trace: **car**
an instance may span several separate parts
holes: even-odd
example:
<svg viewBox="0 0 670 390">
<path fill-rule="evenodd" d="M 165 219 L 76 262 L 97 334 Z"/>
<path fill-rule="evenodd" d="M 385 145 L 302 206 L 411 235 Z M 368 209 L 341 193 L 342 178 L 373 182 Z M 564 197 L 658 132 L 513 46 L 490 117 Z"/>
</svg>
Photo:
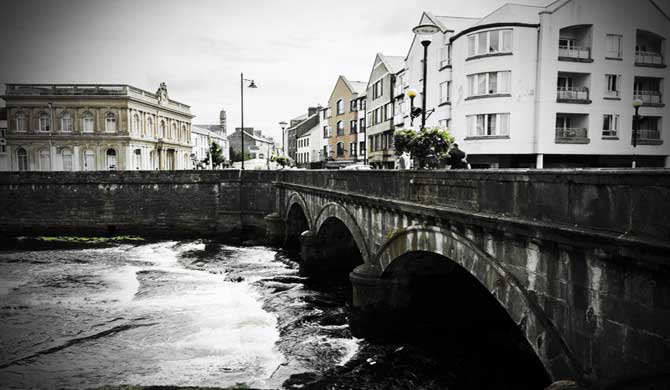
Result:
<svg viewBox="0 0 670 390">
<path fill-rule="evenodd" d="M 353 165 L 348 165 L 341 168 L 341 170 L 369 170 L 373 169 L 368 165 L 360 164 L 351 164 Z"/>
</svg>

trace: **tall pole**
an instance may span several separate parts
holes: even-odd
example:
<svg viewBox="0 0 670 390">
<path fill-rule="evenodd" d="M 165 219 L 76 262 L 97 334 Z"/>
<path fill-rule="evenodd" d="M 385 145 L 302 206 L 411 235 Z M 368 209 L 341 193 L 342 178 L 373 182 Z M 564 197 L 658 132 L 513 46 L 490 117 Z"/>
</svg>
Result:
<svg viewBox="0 0 670 390">
<path fill-rule="evenodd" d="M 632 137 L 632 141 L 634 149 L 635 150 L 637 144 L 639 128 L 639 106 L 636 105 L 635 107 L 634 123 Z M 633 154 L 632 168 L 636 168 L 636 156 L 635 151 Z"/>
<path fill-rule="evenodd" d="M 244 105 L 243 90 L 244 82 L 243 73 L 241 73 L 240 83 L 241 101 L 241 170 L 244 170 L 244 159 L 245 155 L 244 150 Z"/>
<path fill-rule="evenodd" d="M 421 42 L 424 48 L 423 63 L 423 80 L 422 103 L 422 112 L 421 129 L 425 129 L 426 115 L 426 109 L 427 75 L 427 63 L 428 47 L 432 41 L 424 40 Z"/>
</svg>

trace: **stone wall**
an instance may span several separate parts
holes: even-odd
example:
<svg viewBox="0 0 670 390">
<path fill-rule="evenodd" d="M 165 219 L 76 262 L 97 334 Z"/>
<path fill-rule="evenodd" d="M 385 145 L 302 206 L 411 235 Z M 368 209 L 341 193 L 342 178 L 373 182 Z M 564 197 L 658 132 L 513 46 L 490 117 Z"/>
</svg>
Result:
<svg viewBox="0 0 670 390">
<path fill-rule="evenodd" d="M 240 220 L 244 221 L 245 227 L 263 229 L 263 217 L 272 212 L 275 206 L 275 193 L 272 183 L 277 173 L 264 171 L 245 171 L 240 189 L 240 171 L 236 170 L 211 171 L 59 172 L 0 173 L 0 232 L 7 235 L 64 234 L 132 234 L 168 236 L 204 235 L 209 236 L 225 233 L 240 227 Z M 240 217 L 240 202 L 242 206 L 242 213 Z"/>
</svg>

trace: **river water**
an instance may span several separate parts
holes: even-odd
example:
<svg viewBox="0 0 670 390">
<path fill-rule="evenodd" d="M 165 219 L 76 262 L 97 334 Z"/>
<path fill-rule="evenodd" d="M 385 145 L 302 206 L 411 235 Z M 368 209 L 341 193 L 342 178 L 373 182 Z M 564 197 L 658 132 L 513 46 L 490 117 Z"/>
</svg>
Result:
<svg viewBox="0 0 670 390">
<path fill-rule="evenodd" d="M 242 382 L 254 388 L 279 388 L 290 375 L 303 372 L 320 372 L 345 363 L 358 351 L 360 342 L 351 336 L 348 329 L 342 291 L 312 286 L 299 276 L 296 263 L 285 253 L 263 246 L 236 246 L 200 241 L 177 242 L 166 241 L 91 249 L 23 251 L 0 251 L 0 388 L 91 388 L 106 385 L 230 386 Z"/>
</svg>

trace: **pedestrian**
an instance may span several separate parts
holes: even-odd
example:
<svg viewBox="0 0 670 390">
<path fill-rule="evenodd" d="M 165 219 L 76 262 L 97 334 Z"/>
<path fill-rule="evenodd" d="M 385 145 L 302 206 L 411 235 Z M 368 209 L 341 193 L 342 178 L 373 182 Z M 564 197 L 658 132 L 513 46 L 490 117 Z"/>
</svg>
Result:
<svg viewBox="0 0 670 390">
<path fill-rule="evenodd" d="M 447 160 L 447 164 L 449 164 L 451 169 L 468 169 L 469 165 L 466 159 L 466 153 L 459 148 L 458 144 L 454 143 L 453 146 L 449 152 L 449 156 Z"/>
</svg>

